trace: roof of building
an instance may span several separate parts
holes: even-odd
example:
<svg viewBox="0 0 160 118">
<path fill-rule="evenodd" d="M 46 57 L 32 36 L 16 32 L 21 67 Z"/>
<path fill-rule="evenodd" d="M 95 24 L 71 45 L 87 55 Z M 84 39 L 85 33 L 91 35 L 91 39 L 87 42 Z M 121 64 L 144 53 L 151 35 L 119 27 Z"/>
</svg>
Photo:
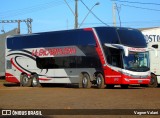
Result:
<svg viewBox="0 0 160 118">
<path fill-rule="evenodd" d="M 153 29 L 158 28 L 160 28 L 160 27 L 149 27 L 145 28 L 138 28 L 140 31 L 145 30 Z"/>
</svg>

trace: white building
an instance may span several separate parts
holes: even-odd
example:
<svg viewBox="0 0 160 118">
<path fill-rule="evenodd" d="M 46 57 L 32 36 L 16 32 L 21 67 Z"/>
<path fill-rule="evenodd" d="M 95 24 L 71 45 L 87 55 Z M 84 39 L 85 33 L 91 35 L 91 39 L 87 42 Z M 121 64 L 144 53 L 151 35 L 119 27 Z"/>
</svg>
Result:
<svg viewBox="0 0 160 118">
<path fill-rule="evenodd" d="M 149 28 L 142 28 L 138 30 L 141 30 L 144 35 L 145 35 L 147 39 L 147 43 L 152 42 L 160 42 L 160 27 L 153 27 Z"/>
<path fill-rule="evenodd" d="M 151 81 L 149 86 L 152 87 L 158 87 L 156 86 L 160 85 L 160 27 L 151 27 L 153 28 L 148 28 L 138 29 L 142 31 L 142 32 L 146 37 L 148 47 L 149 51 L 150 59 L 150 63 L 151 77 Z"/>
</svg>

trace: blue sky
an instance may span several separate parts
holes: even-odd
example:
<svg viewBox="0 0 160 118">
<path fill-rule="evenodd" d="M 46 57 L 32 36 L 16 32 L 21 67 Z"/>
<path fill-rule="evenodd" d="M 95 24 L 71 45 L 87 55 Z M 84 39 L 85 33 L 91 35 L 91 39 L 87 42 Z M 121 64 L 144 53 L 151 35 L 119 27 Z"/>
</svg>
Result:
<svg viewBox="0 0 160 118">
<path fill-rule="evenodd" d="M 60 30 L 73 29 L 74 27 L 74 16 L 69 8 L 64 1 L 65 0 L 0 0 L 0 20 L 14 20 L 31 18 L 33 19 L 32 26 L 32 33 Z M 150 27 L 155 27 L 160 26 L 160 0 L 118 0 L 114 2 L 117 4 L 117 5 L 119 9 L 119 13 L 121 21 L 122 26 L 125 27 L 139 28 Z M 92 12 L 102 21 L 111 26 L 113 26 L 113 22 L 112 9 L 113 1 L 111 0 L 83 0 L 83 1 L 90 9 L 95 3 L 99 2 L 100 4 L 96 6 L 92 9 Z M 80 28 L 88 27 L 103 26 L 107 26 L 101 22 L 90 13 Z M 81 23 L 85 17 L 87 15 L 88 11 L 84 5 L 82 4 L 81 0 L 79 0 L 78 3 L 78 21 L 80 25 Z M 12 23 L 14 24 L 0 24 L 0 32 L 3 28 L 6 32 L 12 29 L 17 27 L 17 23 Z M 21 23 L 21 33 L 24 33 L 23 34 L 27 33 L 27 27 L 25 23 Z M 75 1 L 76 0 L 66 0 L 74 12 Z M 120 26 L 119 21 L 118 13 L 117 12 L 116 17 L 117 26 Z M 152 3 L 148 4 L 139 4 L 141 3 Z M 152 4 L 153 3 L 155 3 L 157 4 Z M 0 34 L 2 33 L 1 31 Z"/>
</svg>

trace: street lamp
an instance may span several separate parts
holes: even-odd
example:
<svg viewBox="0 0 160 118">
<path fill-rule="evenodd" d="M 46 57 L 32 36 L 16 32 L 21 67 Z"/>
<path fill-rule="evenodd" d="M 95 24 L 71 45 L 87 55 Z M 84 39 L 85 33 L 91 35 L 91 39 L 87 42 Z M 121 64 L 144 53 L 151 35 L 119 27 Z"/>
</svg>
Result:
<svg viewBox="0 0 160 118">
<path fill-rule="evenodd" d="M 100 4 L 98 1 L 96 4 L 94 4 L 85 17 L 79 26 L 79 29 L 84 22 L 88 16 L 90 12 L 91 12 L 94 7 Z"/>
</svg>

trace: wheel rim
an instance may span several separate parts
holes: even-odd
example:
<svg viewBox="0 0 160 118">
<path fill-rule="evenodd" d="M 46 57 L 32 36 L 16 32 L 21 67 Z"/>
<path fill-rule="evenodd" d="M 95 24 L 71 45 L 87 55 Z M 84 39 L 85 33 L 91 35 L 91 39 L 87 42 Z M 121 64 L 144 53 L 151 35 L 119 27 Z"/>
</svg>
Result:
<svg viewBox="0 0 160 118">
<path fill-rule="evenodd" d="M 23 83 L 26 84 L 28 83 L 29 79 L 27 76 L 24 76 L 23 79 Z"/>
<path fill-rule="evenodd" d="M 87 83 L 87 81 L 88 81 L 86 77 L 84 77 L 82 81 L 83 85 L 83 87 L 86 87 Z"/>
<path fill-rule="evenodd" d="M 33 85 L 37 85 L 38 83 L 37 78 L 35 77 L 33 77 L 32 80 Z"/>
<path fill-rule="evenodd" d="M 101 81 L 102 82 L 100 77 L 98 75 L 97 80 L 97 85 L 101 85 Z"/>
</svg>

